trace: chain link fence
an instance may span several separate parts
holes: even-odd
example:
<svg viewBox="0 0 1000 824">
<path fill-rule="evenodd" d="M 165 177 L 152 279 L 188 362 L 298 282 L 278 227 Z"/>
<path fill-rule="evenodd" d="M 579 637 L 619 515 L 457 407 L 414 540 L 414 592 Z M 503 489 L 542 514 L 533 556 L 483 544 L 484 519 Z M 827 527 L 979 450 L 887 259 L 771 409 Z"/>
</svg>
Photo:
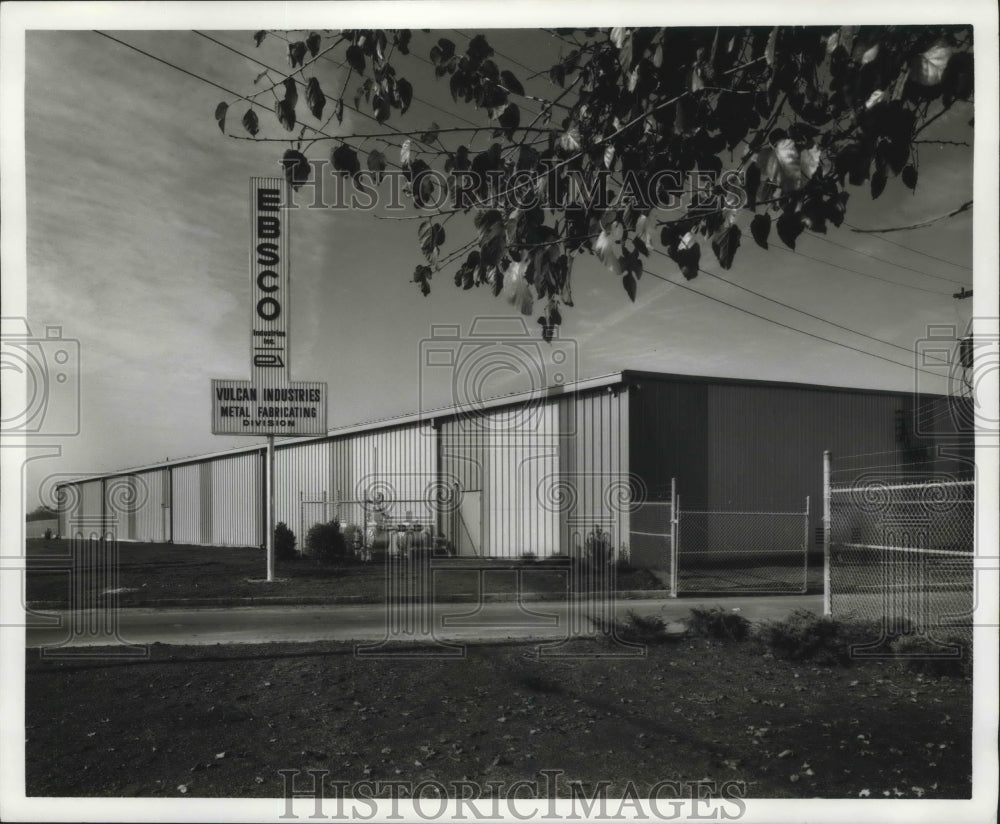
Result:
<svg viewBox="0 0 1000 824">
<path fill-rule="evenodd" d="M 784 512 L 684 510 L 674 482 L 669 501 L 637 503 L 633 506 L 630 516 L 630 549 L 632 565 L 652 570 L 674 596 L 684 593 L 801 593 L 807 591 L 809 528 L 809 498 L 803 512 Z"/>
<path fill-rule="evenodd" d="M 971 636 L 971 615 L 974 604 L 974 481 L 943 474 L 918 476 L 906 473 L 853 472 L 839 478 L 826 461 L 827 586 L 826 611 L 836 617 L 857 617 L 879 622 L 890 632 Z"/>
<path fill-rule="evenodd" d="M 677 537 L 677 592 L 788 593 L 805 593 L 807 589 L 807 561 L 809 512 L 807 499 L 806 510 L 797 512 L 716 511 L 689 511 L 679 507 Z"/>
</svg>

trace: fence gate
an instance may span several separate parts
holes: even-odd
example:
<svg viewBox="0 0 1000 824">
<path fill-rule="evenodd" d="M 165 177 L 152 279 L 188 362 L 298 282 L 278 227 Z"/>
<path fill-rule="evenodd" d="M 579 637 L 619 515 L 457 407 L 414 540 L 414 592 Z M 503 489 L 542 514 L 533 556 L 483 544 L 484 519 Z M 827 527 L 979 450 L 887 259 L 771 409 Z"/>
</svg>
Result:
<svg viewBox="0 0 1000 824">
<path fill-rule="evenodd" d="M 974 601 L 974 481 L 945 476 L 920 478 L 856 472 L 849 482 L 830 482 L 829 458 L 825 464 L 825 612 L 836 617 L 856 617 L 880 622 L 888 631 L 946 635 L 970 636 Z"/>
<path fill-rule="evenodd" d="M 633 505 L 630 511 L 630 539 L 629 544 L 630 562 L 632 566 L 651 570 L 668 588 L 671 595 L 677 594 L 676 536 L 677 529 L 676 508 L 676 483 L 671 481 L 670 501 L 646 501 Z"/>
<path fill-rule="evenodd" d="M 807 496 L 804 511 L 785 512 L 686 510 L 677 500 L 677 534 L 676 573 L 677 593 L 803 593 L 807 592 L 809 531 L 809 500 Z"/>
</svg>

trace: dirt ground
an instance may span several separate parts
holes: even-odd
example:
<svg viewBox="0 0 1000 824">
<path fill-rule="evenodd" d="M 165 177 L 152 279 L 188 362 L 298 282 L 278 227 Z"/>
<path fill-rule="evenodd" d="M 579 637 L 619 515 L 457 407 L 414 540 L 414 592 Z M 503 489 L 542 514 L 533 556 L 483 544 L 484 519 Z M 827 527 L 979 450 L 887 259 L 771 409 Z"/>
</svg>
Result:
<svg viewBox="0 0 1000 824">
<path fill-rule="evenodd" d="M 629 652 L 604 640 L 579 640 L 562 650 L 578 657 L 538 657 L 530 645 L 472 645 L 462 660 L 413 657 L 358 659 L 349 645 L 329 643 L 201 647 L 153 646 L 149 660 L 125 662 L 102 658 L 45 661 L 29 649 L 26 677 L 26 771 L 29 796 L 282 797 L 282 770 L 327 769 L 331 780 L 537 780 L 541 770 L 562 770 L 554 792 L 568 797 L 573 781 L 584 794 L 606 779 L 613 799 L 630 779 L 641 794 L 660 780 L 742 782 L 748 798 L 968 798 L 971 790 L 971 680 L 916 675 L 886 663 L 859 663 L 849 668 L 796 664 L 778 659 L 755 642 L 725 643 L 688 639 L 647 647 L 645 656 L 606 657 L 609 652 Z"/>
</svg>

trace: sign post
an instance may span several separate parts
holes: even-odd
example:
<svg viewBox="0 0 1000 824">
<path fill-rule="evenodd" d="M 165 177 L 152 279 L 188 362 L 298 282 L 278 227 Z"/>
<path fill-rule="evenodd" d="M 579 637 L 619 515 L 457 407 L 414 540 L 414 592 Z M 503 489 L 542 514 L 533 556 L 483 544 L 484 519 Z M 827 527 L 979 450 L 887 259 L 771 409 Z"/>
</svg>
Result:
<svg viewBox="0 0 1000 824">
<path fill-rule="evenodd" d="M 275 477 L 275 436 L 319 436 L 327 433 L 327 387 L 326 383 L 292 381 L 289 368 L 290 342 L 289 312 L 290 308 L 289 270 L 288 183 L 282 178 L 253 178 L 250 183 L 251 227 L 250 248 L 251 328 L 250 334 L 251 380 L 212 379 L 212 433 L 219 435 L 267 436 L 265 474 L 267 581 L 274 581 Z"/>
</svg>

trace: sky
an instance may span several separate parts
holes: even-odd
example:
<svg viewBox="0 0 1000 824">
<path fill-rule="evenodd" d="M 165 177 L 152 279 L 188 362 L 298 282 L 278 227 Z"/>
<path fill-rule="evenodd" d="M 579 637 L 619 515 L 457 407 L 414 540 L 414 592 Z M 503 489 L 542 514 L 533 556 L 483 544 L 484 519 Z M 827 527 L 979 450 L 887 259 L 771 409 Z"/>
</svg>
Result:
<svg viewBox="0 0 1000 824">
<path fill-rule="evenodd" d="M 91 31 L 28 30 L 24 43 L 24 269 L 4 261 L 4 289 L 20 277 L 26 286 L 26 318 L 36 339 L 51 325 L 79 346 L 79 434 L 47 439 L 61 454 L 28 464 L 25 497 L 29 510 L 52 477 L 104 472 L 249 445 L 256 439 L 211 435 L 210 379 L 249 377 L 248 178 L 279 173 L 280 144 L 224 137 L 213 116 L 217 103 L 235 99 L 204 79 L 245 95 L 261 67 L 224 47 L 229 46 L 277 67 L 287 66 L 283 41 L 272 35 L 256 50 L 251 32 L 268 21 L 236 18 L 245 29 L 223 31 L 217 15 L 199 29 L 219 42 L 197 35 L 190 24 L 168 32 L 155 17 L 126 32 L 97 16 L 72 25 L 95 28 L 203 78 L 199 80 Z M 878 236 L 831 228 L 824 238 L 803 234 L 794 254 L 775 241 L 763 252 L 748 237 L 749 212 L 738 216 L 745 234 L 732 271 L 723 272 L 706 247 L 703 268 L 801 311 L 784 308 L 705 274 L 687 284 L 671 260 L 654 255 L 632 305 L 616 277 L 588 257 L 576 261 L 573 286 L 575 307 L 566 310 L 560 335 L 576 352 L 568 377 L 586 378 L 632 369 L 898 390 L 948 391 L 946 379 L 913 371 L 914 352 L 934 324 L 964 332 L 975 308 L 972 300 L 955 300 L 951 293 L 973 285 L 974 225 L 979 213 L 972 210 L 921 229 Z M 450 373 L 422 362 L 423 347 L 440 324 L 458 324 L 467 335 L 475 318 L 503 316 L 515 324 L 522 320 L 513 306 L 481 289 L 464 292 L 451 285 L 452 268 L 437 274 L 426 299 L 409 280 L 420 258 L 416 221 L 394 215 L 335 209 L 301 209 L 291 217 L 291 371 L 294 379 L 328 382 L 330 428 L 451 404 L 454 398 Z M 874 203 L 865 188 L 852 192 L 847 221 L 860 228 L 903 226 L 943 215 L 973 198 L 973 147 L 922 144 L 919 186 L 911 193 L 897 178 Z M 453 105 L 445 81 L 435 81 L 424 62 L 405 64 L 419 100 L 397 124 L 404 129 L 486 122 L 485 113 Z M 498 64 L 523 78 L 559 58 L 560 43 L 539 28 L 490 33 Z M 972 106 L 960 104 L 922 136 L 972 142 Z M 477 20 L 462 28 L 414 34 L 411 51 L 424 56 L 439 35 L 463 45 Z M 376 125 L 348 110 L 339 134 L 361 133 Z M 321 75 L 329 98 L 344 74 L 328 64 Z M 525 345 L 543 349 L 535 319 L 527 315 Z M 499 378 L 483 390 L 497 395 L 527 386 Z M 553 92 L 543 74 L 527 88 L 542 97 Z M 228 114 L 233 134 L 246 105 L 236 102 Z M 264 116 L 265 135 L 282 136 Z M 879 343 L 819 319 L 889 342 Z M 73 405 L 72 384 L 59 402 Z M 802 330 L 789 330 L 750 313 Z"/>
</svg>

